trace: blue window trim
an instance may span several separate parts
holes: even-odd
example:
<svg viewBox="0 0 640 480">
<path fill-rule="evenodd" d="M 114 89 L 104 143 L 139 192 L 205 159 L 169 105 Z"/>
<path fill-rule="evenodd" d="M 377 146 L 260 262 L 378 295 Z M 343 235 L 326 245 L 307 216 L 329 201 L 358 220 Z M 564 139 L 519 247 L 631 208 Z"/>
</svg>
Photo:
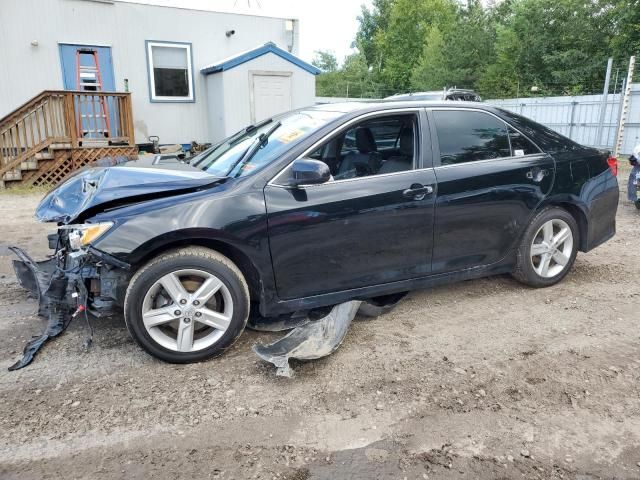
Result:
<svg viewBox="0 0 640 480">
<path fill-rule="evenodd" d="M 207 75 L 222 72 L 230 69 L 257 58 L 268 53 L 272 53 L 308 72 L 316 76 L 322 72 L 319 69 L 284 50 L 278 47 L 273 42 L 269 42 L 261 46 L 220 63 L 208 66 L 200 70 L 202 74 Z"/>
<path fill-rule="evenodd" d="M 149 101 L 152 103 L 195 103 L 196 99 L 193 56 L 193 50 L 192 43 L 186 42 L 181 42 L 165 40 L 145 40 L 145 51 L 147 66 Z M 154 94 L 152 86 L 151 76 L 153 75 L 150 54 L 149 44 L 166 45 L 179 45 L 188 46 L 190 66 L 190 84 L 191 98 L 183 97 L 177 97 L 174 99 L 162 98 L 160 99 L 154 98 Z"/>
</svg>

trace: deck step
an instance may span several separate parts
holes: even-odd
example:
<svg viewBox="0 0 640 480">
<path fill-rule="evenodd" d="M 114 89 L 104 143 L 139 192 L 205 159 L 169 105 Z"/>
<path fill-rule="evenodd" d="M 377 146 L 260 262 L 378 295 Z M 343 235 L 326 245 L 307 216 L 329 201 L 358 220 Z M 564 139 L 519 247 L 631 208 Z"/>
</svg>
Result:
<svg viewBox="0 0 640 480">
<path fill-rule="evenodd" d="M 40 160 L 45 160 L 54 159 L 54 154 L 50 152 L 46 151 L 43 151 L 35 154 L 35 159 Z"/>
<path fill-rule="evenodd" d="M 55 144 L 51 144 L 49 148 L 52 150 L 70 149 L 71 148 L 71 144 L 69 143 L 53 143 Z"/>
<path fill-rule="evenodd" d="M 2 180 L 7 181 L 20 180 L 22 179 L 22 175 L 21 170 L 17 169 L 13 169 L 6 172 L 2 178 Z"/>
<path fill-rule="evenodd" d="M 38 162 L 39 161 L 34 158 L 30 159 L 20 163 L 20 170 L 37 170 L 38 168 Z"/>
</svg>

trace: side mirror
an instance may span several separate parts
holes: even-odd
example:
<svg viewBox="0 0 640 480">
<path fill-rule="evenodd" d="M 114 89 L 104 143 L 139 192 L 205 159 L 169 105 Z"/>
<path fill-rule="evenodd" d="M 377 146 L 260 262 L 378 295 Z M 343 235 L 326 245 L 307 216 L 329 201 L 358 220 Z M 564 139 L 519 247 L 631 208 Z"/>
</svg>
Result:
<svg viewBox="0 0 640 480">
<path fill-rule="evenodd" d="M 331 176 L 329 168 L 324 162 L 307 158 L 303 158 L 294 161 L 291 170 L 289 185 L 297 187 L 303 185 L 321 184 L 330 180 Z"/>
</svg>

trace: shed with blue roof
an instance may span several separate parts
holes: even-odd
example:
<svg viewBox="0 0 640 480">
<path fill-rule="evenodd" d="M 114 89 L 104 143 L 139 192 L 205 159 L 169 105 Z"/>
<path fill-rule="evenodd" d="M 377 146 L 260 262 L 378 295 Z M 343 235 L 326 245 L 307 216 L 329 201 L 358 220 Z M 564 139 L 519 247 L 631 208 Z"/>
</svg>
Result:
<svg viewBox="0 0 640 480">
<path fill-rule="evenodd" d="M 209 119 L 209 126 L 214 141 L 221 139 L 250 124 L 255 123 L 279 113 L 311 105 L 315 103 L 315 76 L 321 72 L 312 65 L 269 42 L 252 49 L 203 67 L 200 71 L 206 78 L 206 84 Z"/>
</svg>

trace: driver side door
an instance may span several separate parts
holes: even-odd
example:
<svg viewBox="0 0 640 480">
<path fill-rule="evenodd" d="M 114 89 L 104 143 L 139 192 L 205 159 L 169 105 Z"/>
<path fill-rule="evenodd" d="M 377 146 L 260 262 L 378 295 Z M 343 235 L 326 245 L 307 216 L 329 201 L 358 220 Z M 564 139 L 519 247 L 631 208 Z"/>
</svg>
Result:
<svg viewBox="0 0 640 480">
<path fill-rule="evenodd" d="M 310 148 L 304 156 L 325 161 L 331 170 L 333 178 L 324 184 L 293 187 L 286 186 L 287 168 L 267 185 L 264 191 L 266 204 L 270 247 L 278 296 L 285 300 L 365 287 L 425 276 L 430 273 L 433 241 L 435 178 L 431 162 L 431 148 L 425 112 L 419 109 L 408 109 L 382 115 L 376 114 L 352 121 Z M 397 141 L 389 142 L 389 130 L 395 124 Z M 376 136 L 376 127 L 385 122 L 384 135 Z M 384 152 L 391 142 L 398 146 L 397 152 Z M 356 142 L 349 148 L 343 149 L 344 142 Z"/>
</svg>

